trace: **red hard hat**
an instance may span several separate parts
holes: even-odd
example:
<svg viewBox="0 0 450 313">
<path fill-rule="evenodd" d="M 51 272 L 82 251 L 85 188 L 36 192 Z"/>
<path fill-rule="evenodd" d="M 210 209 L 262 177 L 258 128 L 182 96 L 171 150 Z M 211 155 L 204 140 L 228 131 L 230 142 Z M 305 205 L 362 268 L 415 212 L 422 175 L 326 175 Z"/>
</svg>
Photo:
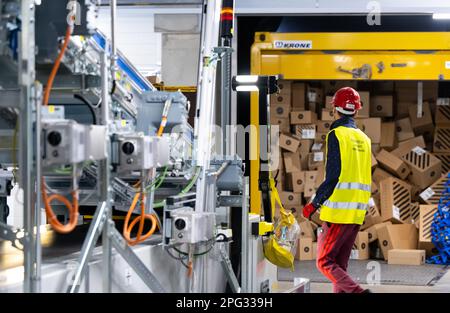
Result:
<svg viewBox="0 0 450 313">
<path fill-rule="evenodd" d="M 360 96 L 357 91 L 350 87 L 343 87 L 336 92 L 332 100 L 332 104 L 333 104 L 337 111 L 343 114 L 353 114 L 357 111 L 361 109 L 362 107 Z"/>
</svg>

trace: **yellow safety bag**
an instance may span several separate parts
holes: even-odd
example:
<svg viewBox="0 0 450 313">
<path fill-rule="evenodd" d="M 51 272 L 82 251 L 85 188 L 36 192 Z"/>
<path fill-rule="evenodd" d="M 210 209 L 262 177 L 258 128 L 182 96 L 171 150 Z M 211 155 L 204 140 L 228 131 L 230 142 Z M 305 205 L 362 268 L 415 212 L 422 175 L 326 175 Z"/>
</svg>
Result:
<svg viewBox="0 0 450 313">
<path fill-rule="evenodd" d="M 277 266 L 294 270 L 294 256 L 298 237 L 300 232 L 300 228 L 295 218 L 292 213 L 285 210 L 282 204 L 277 190 L 275 186 L 275 181 L 270 177 L 271 197 L 272 216 L 274 216 L 276 202 L 280 208 L 280 218 L 275 223 L 274 232 L 264 244 L 264 253 L 266 258 L 272 263 Z"/>
</svg>

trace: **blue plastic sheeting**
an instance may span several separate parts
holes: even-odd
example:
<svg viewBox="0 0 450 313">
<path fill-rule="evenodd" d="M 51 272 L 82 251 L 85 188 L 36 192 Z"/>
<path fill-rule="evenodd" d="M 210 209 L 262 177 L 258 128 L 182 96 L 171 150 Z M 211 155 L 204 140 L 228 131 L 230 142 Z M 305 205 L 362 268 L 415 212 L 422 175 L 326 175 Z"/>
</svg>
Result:
<svg viewBox="0 0 450 313">
<path fill-rule="evenodd" d="M 443 193 L 439 201 L 438 209 L 434 216 L 433 222 L 431 227 L 432 241 L 438 251 L 437 255 L 432 257 L 427 260 L 427 263 L 436 264 L 441 264 L 450 265 L 450 174 L 447 174 L 449 178 L 445 184 Z"/>
<path fill-rule="evenodd" d="M 119 55 L 117 61 L 117 65 L 135 84 L 139 87 L 142 92 L 144 91 L 148 91 L 153 90 L 149 82 L 148 82 L 139 75 L 134 69 L 129 66 L 123 58 Z M 104 36 L 97 32 L 92 37 L 99 46 L 104 50 L 105 46 L 105 42 L 106 40 Z"/>
</svg>

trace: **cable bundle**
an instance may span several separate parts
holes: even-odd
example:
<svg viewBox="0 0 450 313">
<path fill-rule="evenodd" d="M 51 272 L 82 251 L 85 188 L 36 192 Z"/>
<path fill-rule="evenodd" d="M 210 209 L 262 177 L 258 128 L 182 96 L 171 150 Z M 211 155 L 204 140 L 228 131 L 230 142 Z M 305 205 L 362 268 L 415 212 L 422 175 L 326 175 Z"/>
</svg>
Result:
<svg viewBox="0 0 450 313">
<path fill-rule="evenodd" d="M 450 179 L 445 183 L 443 194 L 439 201 L 438 209 L 434 216 L 433 222 L 431 226 L 432 241 L 438 251 L 438 255 L 434 256 L 427 260 L 427 263 L 433 264 L 437 264 L 450 265 Z M 449 179 L 450 178 L 450 174 L 448 174 Z"/>
</svg>

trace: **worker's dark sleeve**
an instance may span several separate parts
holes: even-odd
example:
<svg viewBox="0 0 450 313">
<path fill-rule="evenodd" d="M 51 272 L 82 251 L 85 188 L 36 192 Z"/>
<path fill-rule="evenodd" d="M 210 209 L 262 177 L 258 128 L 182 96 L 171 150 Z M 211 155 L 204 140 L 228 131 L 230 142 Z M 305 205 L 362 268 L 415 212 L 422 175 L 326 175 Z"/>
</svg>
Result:
<svg viewBox="0 0 450 313">
<path fill-rule="evenodd" d="M 337 138 L 334 131 L 331 131 L 328 137 L 325 179 L 316 192 L 316 195 L 312 202 L 312 203 L 315 208 L 319 208 L 332 194 L 338 182 L 339 177 L 341 172 L 341 158 L 338 139 Z"/>
</svg>

